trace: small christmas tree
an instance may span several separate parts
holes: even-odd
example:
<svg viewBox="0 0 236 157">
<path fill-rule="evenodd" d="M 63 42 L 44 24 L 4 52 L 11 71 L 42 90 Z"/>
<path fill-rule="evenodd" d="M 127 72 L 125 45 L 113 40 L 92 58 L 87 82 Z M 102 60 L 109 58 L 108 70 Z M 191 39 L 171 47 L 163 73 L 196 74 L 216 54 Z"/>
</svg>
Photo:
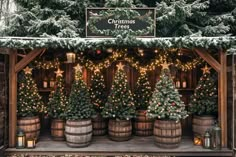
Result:
<svg viewBox="0 0 236 157">
<path fill-rule="evenodd" d="M 151 96 L 151 88 L 150 84 L 148 80 L 148 75 L 147 77 L 146 69 L 142 68 L 141 67 L 140 74 L 140 75 L 138 79 L 134 93 L 134 97 L 135 105 L 137 110 L 146 110 L 149 105 L 149 101 Z"/>
<path fill-rule="evenodd" d="M 171 78 L 169 68 L 168 69 L 169 64 L 165 63 L 163 64 L 162 65 L 162 69 L 160 77 L 160 80 L 156 83 L 154 92 L 151 99 L 150 104 L 147 111 L 147 116 L 150 118 L 155 118 L 163 120 L 174 120 L 178 121 L 187 117 L 187 111 L 185 110 L 185 106 L 183 102 L 180 98 L 181 97 L 177 90 L 174 86 L 173 81 Z"/>
<path fill-rule="evenodd" d="M 197 115 L 216 115 L 217 113 L 217 101 L 218 97 L 217 94 L 217 90 L 215 82 L 213 78 L 211 77 L 210 72 L 210 68 L 206 66 L 203 69 L 202 67 L 203 72 L 203 76 L 200 79 L 194 93 L 191 97 L 190 104 L 190 112 Z"/>
<path fill-rule="evenodd" d="M 66 119 L 69 120 L 78 120 L 91 118 L 94 113 L 93 107 L 90 99 L 90 95 L 88 89 L 86 85 L 82 79 L 82 69 L 80 65 L 78 64 L 75 68 L 74 66 L 75 72 L 75 79 L 72 86 L 71 93 L 70 93 L 68 105 L 66 113 Z"/>
<path fill-rule="evenodd" d="M 92 75 L 90 91 L 91 100 L 93 104 L 94 110 L 95 108 L 96 112 L 98 112 L 100 113 L 104 107 L 106 100 L 106 87 L 105 87 L 103 75 L 101 73 L 99 69 L 97 69 L 94 71 L 94 75 Z"/>
<path fill-rule="evenodd" d="M 42 98 L 41 97 L 38 92 L 38 89 L 33 79 L 32 78 L 32 68 L 26 67 L 24 70 L 23 77 L 20 81 L 18 92 L 17 111 L 17 115 L 20 117 L 30 117 L 35 116 L 42 110 L 43 106 Z"/>
<path fill-rule="evenodd" d="M 65 110 L 67 103 L 67 99 L 65 93 L 64 85 L 63 74 L 62 76 L 63 70 L 62 72 L 59 68 L 55 73 L 56 73 L 56 83 L 55 90 L 51 93 L 48 104 L 49 110 L 48 109 L 49 116 L 55 119 L 64 119 Z"/>
<path fill-rule="evenodd" d="M 129 89 L 128 84 L 127 77 L 123 68 L 125 66 L 120 63 L 117 65 L 118 69 L 117 72 L 116 72 L 114 80 L 112 84 L 111 91 L 108 97 L 108 101 L 106 103 L 102 112 L 103 117 L 107 118 L 109 117 L 110 118 L 122 120 L 129 120 L 135 116 L 135 107 L 133 102 L 133 98 L 130 90 Z"/>
</svg>

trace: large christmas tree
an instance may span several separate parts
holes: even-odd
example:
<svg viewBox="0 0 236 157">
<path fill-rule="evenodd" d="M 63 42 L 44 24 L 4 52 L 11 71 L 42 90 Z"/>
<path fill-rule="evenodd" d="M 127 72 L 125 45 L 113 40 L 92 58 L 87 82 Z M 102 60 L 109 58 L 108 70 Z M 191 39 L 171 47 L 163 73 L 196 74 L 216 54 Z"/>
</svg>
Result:
<svg viewBox="0 0 236 157">
<path fill-rule="evenodd" d="M 125 66 L 120 63 L 117 66 L 118 68 L 117 72 L 116 72 L 109 96 L 108 95 L 108 100 L 106 103 L 102 112 L 103 117 L 108 118 L 124 120 L 129 120 L 135 116 L 135 108 L 131 91 L 129 89 L 128 84 L 127 77 L 123 68 Z"/>
<path fill-rule="evenodd" d="M 93 104 L 95 110 L 100 113 L 102 110 L 105 104 L 106 100 L 106 89 L 103 76 L 99 69 L 96 69 L 93 74 L 91 80 L 90 92 L 91 100 Z"/>
<path fill-rule="evenodd" d="M 134 93 L 134 97 L 135 105 L 137 110 L 141 109 L 142 110 L 146 110 L 149 105 L 149 101 L 151 97 L 151 88 L 146 71 L 144 68 L 141 68 L 140 73 L 140 75 L 138 79 Z"/>
<path fill-rule="evenodd" d="M 76 120 L 87 119 L 92 117 L 94 113 L 93 106 L 91 102 L 90 97 L 89 91 L 86 85 L 82 79 L 82 69 L 80 65 L 78 64 L 75 68 L 74 66 L 75 72 L 75 79 L 73 83 L 70 95 L 66 113 L 66 119 L 69 120 Z"/>
<path fill-rule="evenodd" d="M 166 63 L 162 64 L 163 65 L 159 81 L 156 83 L 154 92 L 153 93 L 147 112 L 147 116 L 150 118 L 155 118 L 163 120 L 174 120 L 178 121 L 187 117 L 188 115 L 186 110 L 185 109 L 185 105 L 181 99 L 180 100 L 181 95 L 179 94 L 177 89 L 175 89 L 173 81 L 170 75 L 170 71 L 168 67 L 169 65 Z"/>
<path fill-rule="evenodd" d="M 190 107 L 190 112 L 197 115 L 216 115 L 217 113 L 217 106 L 218 108 L 217 102 L 218 98 L 217 94 L 216 81 L 211 77 L 210 72 L 210 68 L 206 66 L 203 69 L 202 67 L 203 73 L 203 74 L 199 81 L 194 93 L 191 97 L 190 104 L 189 109 Z"/>
<path fill-rule="evenodd" d="M 64 81 L 62 73 L 64 72 L 59 69 L 55 72 L 56 74 L 56 82 L 54 91 L 52 91 L 52 92 L 49 99 L 48 106 L 48 112 L 49 116 L 55 119 L 64 119 L 65 117 L 65 109 L 67 105 L 67 98 L 65 94 Z"/>
<path fill-rule="evenodd" d="M 23 76 L 24 77 L 20 80 L 19 85 L 17 100 L 17 115 L 20 117 L 30 117 L 35 116 L 40 112 L 42 111 L 43 107 L 43 103 L 41 97 L 38 92 L 38 89 L 33 79 L 32 78 L 32 68 L 27 67 L 22 71 L 24 71 Z"/>
</svg>

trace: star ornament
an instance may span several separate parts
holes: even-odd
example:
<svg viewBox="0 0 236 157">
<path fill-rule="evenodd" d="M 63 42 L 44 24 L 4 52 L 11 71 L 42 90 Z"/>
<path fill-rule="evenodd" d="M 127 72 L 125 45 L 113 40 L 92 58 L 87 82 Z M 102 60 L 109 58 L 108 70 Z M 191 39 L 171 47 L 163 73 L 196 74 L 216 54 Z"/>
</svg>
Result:
<svg viewBox="0 0 236 157">
<path fill-rule="evenodd" d="M 203 74 L 208 73 L 210 73 L 210 69 L 212 69 L 206 65 L 204 65 L 206 66 L 200 69 L 203 71 Z"/>
<path fill-rule="evenodd" d="M 95 68 L 94 73 L 99 73 L 100 71 L 100 69 L 99 68 Z"/>
<path fill-rule="evenodd" d="M 24 69 L 24 73 L 27 74 L 32 74 L 32 68 L 29 68 L 28 66 Z"/>
<path fill-rule="evenodd" d="M 121 62 L 117 65 L 116 65 L 118 69 L 119 70 L 123 70 L 124 68 L 124 66 Z"/>
<path fill-rule="evenodd" d="M 59 77 L 63 77 L 62 73 L 65 71 L 63 71 L 58 68 L 57 71 L 53 72 L 56 74 L 56 78 Z"/>
<path fill-rule="evenodd" d="M 82 67 L 78 64 L 73 68 L 75 69 L 75 73 L 80 72 L 82 72 Z"/>
<path fill-rule="evenodd" d="M 169 65 L 171 64 L 169 64 L 165 61 L 162 65 L 161 63 L 162 69 L 169 69 Z"/>
</svg>

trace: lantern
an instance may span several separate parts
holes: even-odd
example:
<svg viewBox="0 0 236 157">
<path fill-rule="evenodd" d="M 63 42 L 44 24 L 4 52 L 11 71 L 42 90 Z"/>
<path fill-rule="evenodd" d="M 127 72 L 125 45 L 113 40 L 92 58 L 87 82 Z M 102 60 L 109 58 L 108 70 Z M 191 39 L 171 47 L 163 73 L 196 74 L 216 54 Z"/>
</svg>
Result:
<svg viewBox="0 0 236 157">
<path fill-rule="evenodd" d="M 180 80 L 178 79 L 176 79 L 175 86 L 176 88 L 180 88 Z"/>
<path fill-rule="evenodd" d="M 220 150 L 221 148 L 221 129 L 218 124 L 217 122 L 214 127 L 212 129 L 211 135 L 212 133 L 211 140 L 211 148 L 215 150 Z"/>
<path fill-rule="evenodd" d="M 23 131 L 24 130 L 19 130 L 17 134 L 17 143 L 16 148 L 18 149 L 25 148 L 25 135 Z"/>
<path fill-rule="evenodd" d="M 194 145 L 201 146 L 202 144 L 202 139 L 200 135 L 195 135 L 194 138 Z"/>
<path fill-rule="evenodd" d="M 49 84 L 50 88 L 54 88 L 55 84 L 54 78 L 51 78 Z"/>
<path fill-rule="evenodd" d="M 182 83 L 182 88 L 187 88 L 187 82 L 185 78 Z"/>
<path fill-rule="evenodd" d="M 30 149 L 35 148 L 36 143 L 35 138 L 29 138 L 29 140 L 28 138 L 26 142 L 27 144 L 27 148 Z"/>
<path fill-rule="evenodd" d="M 43 81 L 43 88 L 48 88 L 48 81 L 46 77 L 45 77 Z"/>
<path fill-rule="evenodd" d="M 67 58 L 67 63 L 74 63 L 75 61 L 75 57 L 76 57 L 75 53 L 71 52 L 67 52 L 66 54 Z"/>
<path fill-rule="evenodd" d="M 203 148 L 210 149 L 211 147 L 211 138 L 210 140 L 211 135 L 210 135 L 209 131 L 206 131 L 204 135 L 203 142 Z"/>
</svg>

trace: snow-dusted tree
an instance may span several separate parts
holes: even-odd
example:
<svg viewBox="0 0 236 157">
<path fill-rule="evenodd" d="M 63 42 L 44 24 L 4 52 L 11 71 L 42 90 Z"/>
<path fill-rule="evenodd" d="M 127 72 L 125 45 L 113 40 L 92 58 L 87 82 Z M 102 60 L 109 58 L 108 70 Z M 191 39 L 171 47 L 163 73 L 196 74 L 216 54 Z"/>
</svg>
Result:
<svg viewBox="0 0 236 157">
<path fill-rule="evenodd" d="M 232 12 L 235 7 L 229 7 L 228 4 L 235 6 L 236 3 L 231 0 L 226 0 L 222 1 L 218 0 L 163 0 L 157 4 L 157 36 L 189 36 L 187 35 L 195 36 L 216 36 L 228 34 L 232 33 L 233 30 L 230 30 L 230 23 L 234 22 L 234 18 Z"/>
<path fill-rule="evenodd" d="M 32 0 L 24 1 L 26 0 L 17 0 L 16 3 L 18 7 L 18 11 L 10 17 L 9 21 L 9 25 L 4 30 L 4 35 L 19 36 L 47 36 L 70 37 L 78 37 L 83 32 L 85 25 L 85 9 L 89 2 L 88 0 L 67 0 L 69 1 L 61 0 L 52 0 L 48 1 L 44 0 L 40 0 L 36 1 Z"/>
</svg>

